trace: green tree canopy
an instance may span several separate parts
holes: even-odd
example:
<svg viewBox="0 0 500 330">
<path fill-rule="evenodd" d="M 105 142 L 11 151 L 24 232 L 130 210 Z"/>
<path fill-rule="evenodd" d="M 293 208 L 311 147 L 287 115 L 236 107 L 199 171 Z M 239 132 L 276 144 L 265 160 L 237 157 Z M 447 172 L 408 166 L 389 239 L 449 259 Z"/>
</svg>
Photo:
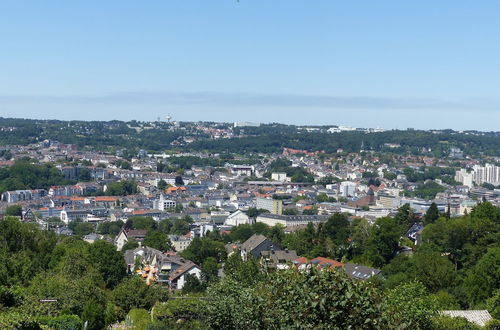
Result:
<svg viewBox="0 0 500 330">
<path fill-rule="evenodd" d="M 5 211 L 5 215 L 8 216 L 17 216 L 21 217 L 22 215 L 22 207 L 19 205 L 8 205 Z"/>
<path fill-rule="evenodd" d="M 171 249 L 172 245 L 169 238 L 168 239 L 168 235 L 159 230 L 149 230 L 144 240 L 144 245 L 150 247 L 157 249 L 163 252 Z"/>
<path fill-rule="evenodd" d="M 136 276 L 133 276 L 122 281 L 115 289 L 112 293 L 111 299 L 117 306 L 121 308 L 127 313 L 133 308 L 139 308 L 150 309 L 157 301 L 166 301 L 168 298 L 168 293 L 165 288 L 155 285 L 148 286 L 142 279 Z"/>
<path fill-rule="evenodd" d="M 495 291 L 500 287 L 500 247 L 496 247 L 494 248 L 490 248 L 486 254 L 480 259 L 476 266 L 470 269 L 465 280 L 465 289 L 470 300 L 474 304 L 482 302 L 492 296 Z"/>
<path fill-rule="evenodd" d="M 439 211 L 436 204 L 433 201 L 430 206 L 428 210 L 427 210 L 424 218 L 425 220 L 425 224 L 434 223 L 439 217 Z"/>
<path fill-rule="evenodd" d="M 112 288 L 116 286 L 124 277 L 126 274 L 126 265 L 122 253 L 116 250 L 116 248 L 113 244 L 100 240 L 90 245 L 89 249 L 90 259 L 94 266 L 102 276 L 107 287 Z"/>
<path fill-rule="evenodd" d="M 187 248 L 181 252 L 181 256 L 182 256 L 186 259 L 190 260 L 199 265 L 203 264 L 206 259 L 210 257 L 215 258 L 219 262 L 225 260 L 226 256 L 226 252 L 225 247 L 223 242 L 216 241 L 211 239 L 207 237 L 201 238 L 194 238 L 193 240 Z"/>
</svg>

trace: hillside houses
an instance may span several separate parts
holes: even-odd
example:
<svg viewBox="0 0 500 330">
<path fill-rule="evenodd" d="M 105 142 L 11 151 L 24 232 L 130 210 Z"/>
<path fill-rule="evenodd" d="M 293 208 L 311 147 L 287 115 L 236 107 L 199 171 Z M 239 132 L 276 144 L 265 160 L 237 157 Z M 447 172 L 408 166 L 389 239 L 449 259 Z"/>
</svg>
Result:
<svg viewBox="0 0 500 330">
<path fill-rule="evenodd" d="M 126 251 L 124 256 L 127 267 L 128 274 L 135 274 L 143 278 L 147 284 L 151 284 L 155 282 L 160 284 L 169 286 L 171 290 L 182 289 L 186 281 L 187 276 L 191 275 L 201 279 L 201 268 L 191 261 L 186 260 L 174 253 L 163 253 L 158 250 L 146 246 Z"/>
<path fill-rule="evenodd" d="M 127 229 L 123 228 L 116 237 L 114 241 L 115 246 L 116 244 L 117 250 L 122 250 L 126 243 L 133 239 L 135 241 L 139 243 L 142 243 L 147 234 L 147 230 L 131 229 Z"/>
</svg>

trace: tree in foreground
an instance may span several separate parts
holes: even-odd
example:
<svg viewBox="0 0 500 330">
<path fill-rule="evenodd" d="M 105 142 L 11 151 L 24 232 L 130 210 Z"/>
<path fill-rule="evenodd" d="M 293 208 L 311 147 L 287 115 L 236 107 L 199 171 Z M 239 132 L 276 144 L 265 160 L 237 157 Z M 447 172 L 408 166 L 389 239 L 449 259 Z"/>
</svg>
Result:
<svg viewBox="0 0 500 330">
<path fill-rule="evenodd" d="M 196 276 L 192 274 L 190 274 L 186 276 L 186 281 L 182 289 L 182 293 L 184 294 L 195 293 L 199 293 L 204 291 L 205 287 L 203 283 Z"/>
<path fill-rule="evenodd" d="M 432 329 L 432 318 L 436 316 L 437 310 L 436 302 L 428 295 L 424 285 L 416 281 L 412 281 L 401 285 L 387 292 L 385 296 L 386 308 L 386 313 L 389 324 L 399 329 Z"/>
<path fill-rule="evenodd" d="M 314 328 L 322 328 L 335 327 L 340 329 L 357 328 L 383 328 L 383 321 L 382 296 L 370 283 L 351 280 L 345 273 L 338 271 L 321 271 L 314 269 L 307 272 L 292 270 L 273 273 L 253 287 L 243 287 L 230 277 L 209 289 L 208 294 L 211 298 L 206 305 L 207 315 L 206 322 L 211 328 L 252 329 Z"/>
<path fill-rule="evenodd" d="M 144 240 L 144 245 L 147 246 L 157 249 L 163 252 L 168 250 L 172 248 L 171 243 L 167 235 L 167 234 L 164 233 L 158 230 L 150 230 L 147 234 Z"/>
<path fill-rule="evenodd" d="M 227 276 L 220 282 L 208 288 L 207 295 L 210 299 L 205 302 L 205 324 L 212 329 L 409 329 L 433 329 L 433 321 L 438 309 L 433 297 L 428 294 L 424 285 L 415 281 L 403 284 L 385 292 L 379 289 L 371 282 L 351 279 L 344 271 L 314 268 L 306 271 L 294 269 L 266 274 L 262 280 L 250 286 L 243 286 L 231 276 Z"/>
<path fill-rule="evenodd" d="M 6 207 L 5 214 L 7 216 L 22 216 L 22 208 L 21 206 L 16 204 L 17 205 L 11 205 Z"/>
<path fill-rule="evenodd" d="M 118 252 L 113 244 L 100 240 L 89 246 L 90 258 L 95 268 L 100 272 L 107 287 L 112 288 L 118 284 L 126 274 L 126 265 L 122 253 Z"/>
<path fill-rule="evenodd" d="M 166 301 L 168 298 L 168 293 L 165 288 L 155 285 L 148 286 L 143 280 L 135 276 L 123 280 L 114 290 L 111 295 L 111 300 L 127 314 L 131 309 L 136 308 L 149 309 L 158 301 Z"/>
<path fill-rule="evenodd" d="M 425 224 L 427 224 L 434 223 L 439 217 L 439 211 L 437 205 L 433 202 L 430 206 L 425 215 Z"/>
</svg>

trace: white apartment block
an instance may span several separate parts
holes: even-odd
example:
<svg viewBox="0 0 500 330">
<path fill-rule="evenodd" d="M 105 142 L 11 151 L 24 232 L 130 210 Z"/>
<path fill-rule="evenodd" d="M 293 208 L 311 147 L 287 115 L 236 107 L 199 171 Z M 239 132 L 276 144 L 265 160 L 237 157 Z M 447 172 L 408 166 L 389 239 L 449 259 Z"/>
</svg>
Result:
<svg viewBox="0 0 500 330">
<path fill-rule="evenodd" d="M 462 183 L 463 185 L 468 187 L 471 188 L 473 187 L 473 173 L 468 173 L 465 169 L 461 169 L 458 171 L 456 171 L 455 177 L 455 181 Z"/>
<path fill-rule="evenodd" d="M 160 195 L 159 199 L 154 201 L 153 203 L 154 208 L 161 211 L 166 211 L 172 208 L 176 207 L 177 204 L 176 201 L 168 199 L 165 198 L 164 195 Z"/>
<path fill-rule="evenodd" d="M 282 182 L 289 181 L 286 173 L 276 172 L 278 173 L 272 173 L 271 176 L 271 180 L 274 181 L 280 181 Z"/>
<path fill-rule="evenodd" d="M 357 185 L 356 183 L 347 181 L 341 182 L 340 189 L 339 193 L 344 197 L 353 197 L 355 194 L 356 189 Z"/>
<path fill-rule="evenodd" d="M 498 185 L 500 184 L 500 167 L 495 165 L 490 164 L 486 164 L 485 166 L 476 165 L 472 167 L 472 172 L 469 173 L 464 169 L 457 171 L 455 176 L 455 180 L 462 183 L 462 184 L 472 188 L 473 182 L 478 185 L 486 182 L 491 184 Z"/>
</svg>

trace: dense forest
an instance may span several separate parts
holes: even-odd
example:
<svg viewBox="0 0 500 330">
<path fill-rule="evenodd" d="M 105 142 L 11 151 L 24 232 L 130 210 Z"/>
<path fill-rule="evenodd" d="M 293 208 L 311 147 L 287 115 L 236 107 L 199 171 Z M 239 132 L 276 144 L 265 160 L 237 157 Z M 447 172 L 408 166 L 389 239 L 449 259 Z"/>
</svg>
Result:
<svg viewBox="0 0 500 330">
<path fill-rule="evenodd" d="M 284 147 L 333 153 L 340 149 L 350 152 L 359 151 L 362 145 L 367 150 L 401 153 L 428 153 L 438 157 L 447 156 L 451 147 L 459 147 L 468 155 L 483 155 L 500 156 L 499 148 L 500 134 L 493 132 L 486 133 L 472 132 L 456 132 L 452 130 L 431 131 L 409 130 L 395 130 L 373 133 L 354 131 L 330 134 L 326 132 L 327 127 L 322 127 L 323 131 L 313 131 L 299 130 L 296 126 L 276 124 L 267 124 L 256 127 L 233 128 L 239 138 L 221 139 L 211 139 L 208 135 L 192 129 L 193 123 L 181 123 L 181 127 L 174 128 L 165 122 L 145 123 L 114 121 L 105 122 L 97 121 L 67 121 L 18 119 L 0 118 L 0 145 L 26 145 L 48 139 L 57 140 L 63 143 L 103 150 L 122 148 L 132 150 L 142 149 L 155 152 L 160 152 L 172 148 L 171 143 L 187 135 L 196 139 L 193 143 L 181 145 L 174 147 L 192 151 L 207 151 L 217 153 L 281 153 Z M 229 128 L 230 124 L 220 124 L 221 128 Z M 387 144 L 397 144 L 396 148 L 387 146 Z"/>
<path fill-rule="evenodd" d="M 317 227 L 312 225 L 287 235 L 280 226 L 270 227 L 260 223 L 235 227 L 230 233 L 211 232 L 205 237 L 195 239 L 181 255 L 202 267 L 202 280 L 190 276 L 182 292 L 170 292 L 156 284 L 148 286 L 137 276 L 126 276 L 123 252 L 118 252 L 113 245 L 104 241 L 88 244 L 78 237 L 58 237 L 54 233 L 40 230 L 33 224 L 19 222 L 15 217 L 6 217 L 0 224 L 0 327 L 24 329 L 78 329 L 86 321 L 90 329 L 99 329 L 124 320 L 141 329 L 260 329 L 293 328 L 442 329 L 477 329 L 464 319 L 453 319 L 440 315 L 439 310 L 462 309 L 488 309 L 495 320 L 488 326 L 493 330 L 500 317 L 500 209 L 484 201 L 468 215 L 452 219 L 431 210 L 425 217 L 426 226 L 422 234 L 422 244 L 415 246 L 403 235 L 415 221 L 411 208 L 403 206 L 396 216 L 381 218 L 372 226 L 362 218 L 351 221 L 343 214 L 335 214 L 325 223 Z M 228 256 L 224 247 L 225 243 L 246 241 L 254 232 L 264 234 L 271 240 L 308 258 L 320 256 L 382 268 L 383 276 L 366 281 L 351 279 L 343 271 L 327 270 L 298 271 L 294 268 L 284 271 L 264 271 L 257 260 L 242 261 L 237 252 Z M 170 249 L 164 243 L 169 233 L 183 234 L 189 230 L 190 219 L 168 219 L 158 223 L 146 216 L 129 220 L 124 227 L 148 230 L 145 243 L 162 250 Z M 118 231 L 108 226 L 97 229 L 104 234 Z M 218 277 L 218 268 L 224 267 L 224 278 Z"/>
<path fill-rule="evenodd" d="M 47 189 L 51 186 L 56 185 L 62 185 L 73 184 L 77 181 L 72 181 L 67 179 L 62 175 L 61 171 L 51 164 L 34 164 L 29 159 L 16 161 L 13 166 L 6 168 L 0 168 L 0 194 L 6 191 L 25 189 Z"/>
<path fill-rule="evenodd" d="M 340 149 L 350 152 L 358 152 L 363 144 L 365 150 L 382 151 L 397 153 L 410 152 L 416 154 L 427 153 L 422 149 L 431 150 L 430 154 L 438 157 L 447 156 L 451 147 L 460 147 L 466 154 L 475 155 L 482 153 L 489 155 L 500 155 L 497 146 L 500 141 L 500 135 L 493 133 L 489 133 L 482 135 L 458 133 L 450 130 L 441 131 L 437 133 L 417 130 L 396 130 L 374 133 L 367 133 L 359 131 L 335 133 L 301 131 L 292 126 L 280 125 L 263 125 L 257 128 L 245 128 L 246 137 L 234 139 L 223 139 L 217 140 L 201 139 L 189 145 L 192 150 L 210 150 L 220 152 L 231 152 L 235 153 L 256 152 L 273 153 L 282 151 L 284 147 L 313 151 L 324 151 L 328 153 L 333 153 Z M 389 143 L 401 145 L 397 148 L 391 148 L 385 145 Z"/>
</svg>

